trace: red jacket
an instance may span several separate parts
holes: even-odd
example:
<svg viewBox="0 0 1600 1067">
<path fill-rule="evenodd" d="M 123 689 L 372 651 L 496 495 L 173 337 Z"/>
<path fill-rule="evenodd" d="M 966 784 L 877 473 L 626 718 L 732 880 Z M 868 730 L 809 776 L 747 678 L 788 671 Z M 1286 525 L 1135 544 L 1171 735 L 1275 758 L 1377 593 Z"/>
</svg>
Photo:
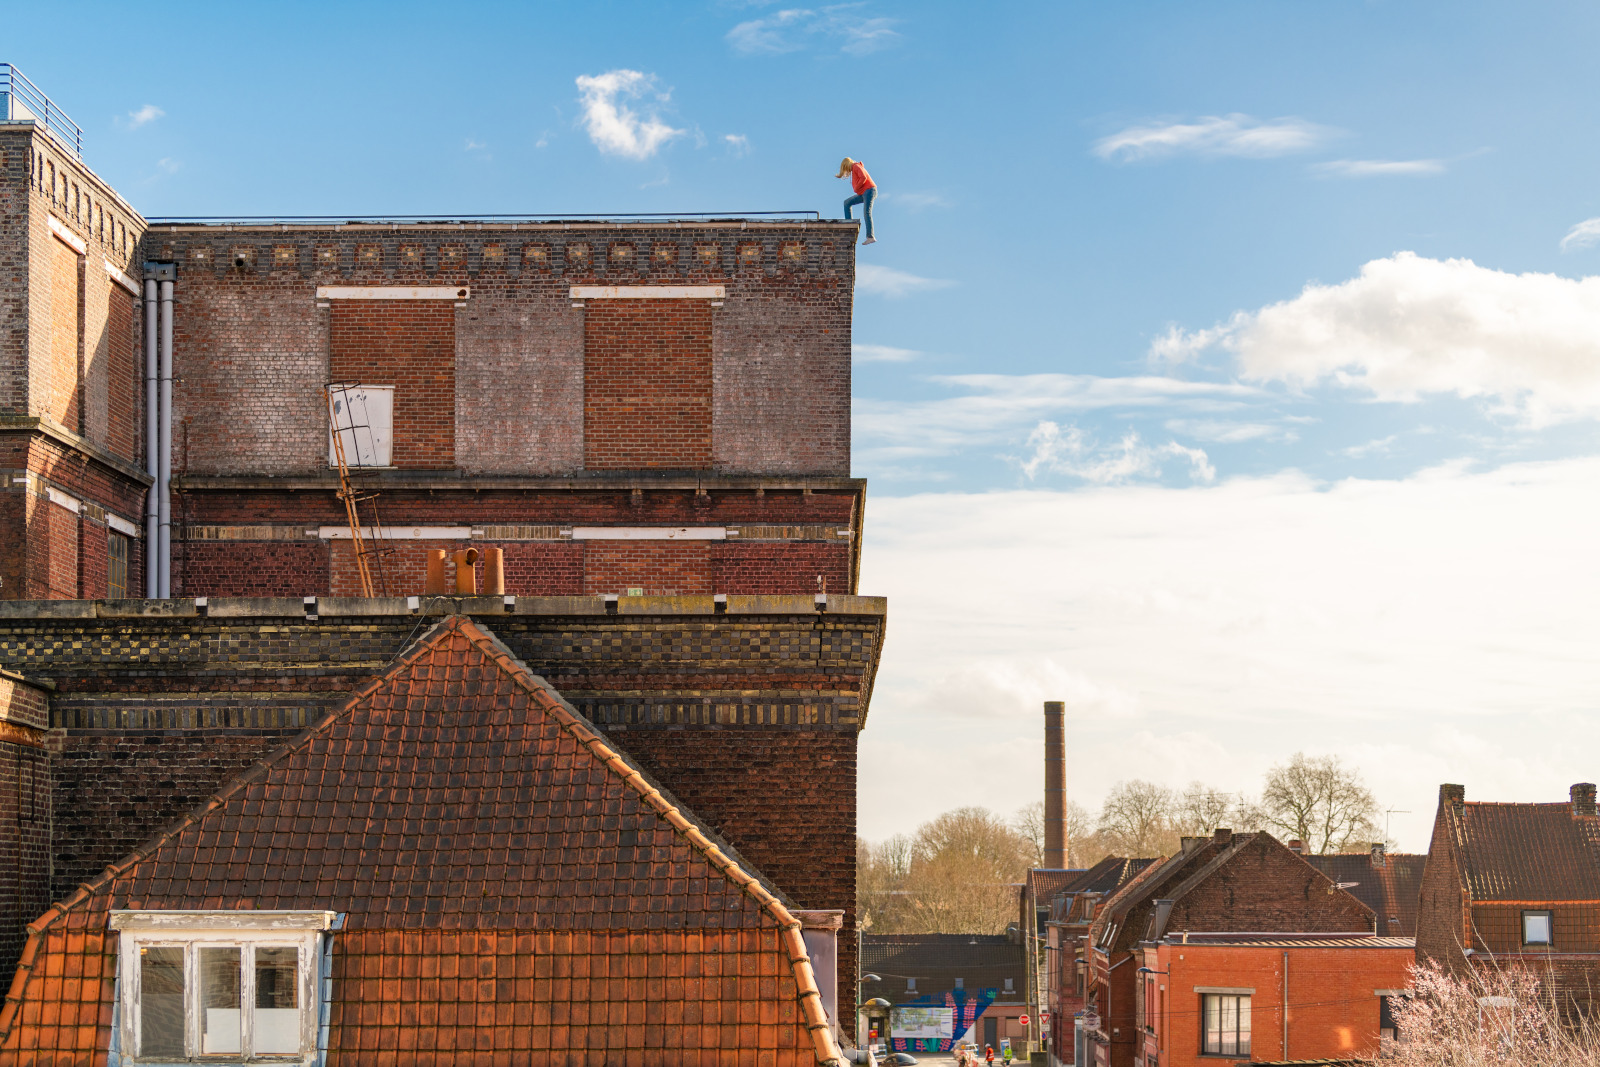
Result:
<svg viewBox="0 0 1600 1067">
<path fill-rule="evenodd" d="M 851 167 L 850 177 L 854 193 L 861 194 L 867 189 L 876 188 L 875 183 L 862 163 L 858 162 Z"/>
</svg>

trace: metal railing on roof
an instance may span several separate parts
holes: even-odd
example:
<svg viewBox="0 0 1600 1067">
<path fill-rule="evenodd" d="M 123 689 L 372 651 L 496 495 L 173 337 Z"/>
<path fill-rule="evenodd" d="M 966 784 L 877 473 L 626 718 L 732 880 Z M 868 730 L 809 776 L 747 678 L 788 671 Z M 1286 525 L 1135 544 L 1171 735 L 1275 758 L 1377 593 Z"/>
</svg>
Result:
<svg viewBox="0 0 1600 1067">
<path fill-rule="evenodd" d="M 12 64 L 0 62 L 0 119 L 11 121 L 32 121 L 40 125 L 59 143 L 81 161 L 82 157 L 82 130 L 68 115 Z"/>
<path fill-rule="evenodd" d="M 814 210 L 783 211 L 622 213 L 532 214 L 467 214 L 451 216 L 423 215 L 352 216 L 340 215 L 310 216 L 221 216 L 153 217 L 146 220 L 151 225 L 331 226 L 344 225 L 420 225 L 465 226 L 477 223 L 598 223 L 699 221 L 738 222 L 749 220 L 774 221 L 821 221 L 821 213 Z"/>
</svg>

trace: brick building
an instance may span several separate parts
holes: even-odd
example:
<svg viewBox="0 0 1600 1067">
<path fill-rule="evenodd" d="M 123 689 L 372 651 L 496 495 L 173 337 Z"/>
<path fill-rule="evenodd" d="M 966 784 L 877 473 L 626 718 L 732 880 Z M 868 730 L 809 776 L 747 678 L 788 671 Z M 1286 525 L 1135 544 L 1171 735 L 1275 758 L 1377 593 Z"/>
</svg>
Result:
<svg viewBox="0 0 1600 1067">
<path fill-rule="evenodd" d="M 1075 1019 L 1086 1007 L 1088 960 L 1088 933 L 1100 907 L 1124 885 L 1160 859 L 1132 859 L 1108 856 L 1063 884 L 1050 899 L 1050 911 L 1047 923 L 1043 1007 L 1051 1014 L 1043 1032 L 1053 1055 L 1059 1060 L 1072 1061 L 1075 1055 Z"/>
<path fill-rule="evenodd" d="M 863 934 L 861 941 L 862 974 L 876 974 L 880 980 L 864 982 L 862 996 L 886 999 L 892 1005 L 889 1035 L 880 1035 L 892 1050 L 912 1053 L 947 1052 L 962 1039 L 999 1050 L 1003 1039 L 1020 1048 L 1029 1031 L 1019 1020 L 1030 1011 L 1026 995 L 1026 965 L 1022 946 L 1017 938 L 1005 935 L 947 934 Z M 931 1011 L 948 1011 L 951 1031 L 948 1037 L 915 1037 L 902 1027 L 917 1015 Z"/>
<path fill-rule="evenodd" d="M 577 1003 L 574 994 L 461 994 L 444 1018 L 413 1025 L 405 993 L 340 982 L 414 957 L 342 951 L 337 918 L 385 908 L 314 894 L 238 889 L 284 856 L 278 829 L 253 791 L 279 758 L 360 713 L 359 700 L 401 663 L 419 663 L 439 619 L 512 657 L 495 668 L 575 737 L 589 730 L 684 816 L 669 847 L 699 854 L 746 892 L 738 938 L 700 946 L 750 968 L 725 995 L 759 1018 L 758 1048 L 785 1063 L 808 1035 L 780 1033 L 805 982 L 770 969 L 790 957 L 783 908 L 817 929 L 854 928 L 855 756 L 883 640 L 884 601 L 855 595 L 866 483 L 849 475 L 850 335 L 856 225 L 812 219 L 239 221 L 208 224 L 142 219 L 91 173 L 60 126 L 0 116 L 0 432 L 13 455 L 0 506 L 0 855 L 18 875 L 0 886 L 0 968 L 22 956 L 0 1037 L 44 1064 L 107 1055 L 125 1032 L 96 983 L 131 966 L 112 914 L 140 910 L 294 912 L 306 953 L 327 951 L 334 996 L 356 1013 L 318 1039 L 346 1054 L 398 1039 L 392 1062 L 425 1062 L 444 1040 L 521 1055 L 546 1040 L 582 1062 L 621 1048 L 661 1063 L 687 1062 L 736 1035 L 706 1015 L 675 1038 L 596 1008 L 555 1037 L 499 1028 L 526 1003 Z M 504 594 L 422 595 L 431 551 L 500 548 Z M 236 802 L 256 820 L 206 874 L 227 891 L 187 897 L 174 880 L 195 855 L 175 825 L 204 833 Z M 834 946 L 823 1000 L 854 1000 L 855 943 Z M 368 500 L 354 532 L 341 499 L 335 445 L 342 446 Z M 622 801 L 603 789 L 564 831 L 587 839 Z M 561 881 L 548 866 L 484 893 L 546 897 Z M 352 532 L 377 547 L 375 597 L 362 596 Z M 426 792 L 383 813 L 397 826 L 432 825 Z M 651 912 L 641 893 L 583 878 L 579 891 Z M 417 754 L 403 746 L 364 751 L 355 780 Z M 487 925 L 443 955 L 483 969 Z M 507 920 L 493 953 L 517 953 L 538 923 Z M 463 735 L 465 783 L 500 774 Z M 683 865 L 652 855 L 653 886 Z M 403 930 L 378 922 L 385 944 L 413 945 Z M 689 949 L 642 951 L 666 967 Z M 672 907 L 705 911 L 698 887 Z M 619 1005 L 614 988 L 586 1003 Z"/>
<path fill-rule="evenodd" d="M 1389 936 L 1415 937 L 1422 881 L 1428 857 L 1424 854 L 1389 853 L 1383 844 L 1375 844 L 1365 853 L 1340 853 L 1305 856 L 1306 861 L 1371 909 L 1376 916 L 1378 933 Z"/>
<path fill-rule="evenodd" d="M 1090 927 L 1086 1063 L 1099 1067 L 1166 1067 L 1221 1056 L 1270 1062 L 1338 1057 L 1371 1057 L 1379 1051 L 1383 998 L 1405 990 L 1415 949 L 1414 939 L 1379 936 L 1373 911 L 1298 855 L 1265 833 L 1235 834 L 1221 828 L 1210 838 L 1184 838 L 1182 852 L 1141 872 L 1104 903 Z"/>
<path fill-rule="evenodd" d="M 1463 785 L 1443 784 L 1422 885 L 1417 923 L 1417 957 L 1458 975 L 1474 967 L 1525 968 L 1535 974 L 1564 1006 L 1592 1011 L 1595 989 L 1600 987 L 1600 827 L 1594 783 L 1571 785 L 1568 802 L 1546 803 L 1467 802 Z"/>
</svg>

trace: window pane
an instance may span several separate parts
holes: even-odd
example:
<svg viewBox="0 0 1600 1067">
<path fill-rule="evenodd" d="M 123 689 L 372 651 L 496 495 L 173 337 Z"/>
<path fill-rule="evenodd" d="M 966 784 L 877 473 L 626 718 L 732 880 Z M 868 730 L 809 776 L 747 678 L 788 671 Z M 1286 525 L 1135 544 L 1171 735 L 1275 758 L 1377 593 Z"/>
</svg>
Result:
<svg viewBox="0 0 1600 1067">
<path fill-rule="evenodd" d="M 236 947 L 201 947 L 200 952 L 202 1027 L 201 1051 L 205 1054 L 234 1053 L 242 1050 L 241 1033 L 242 997 L 240 949 Z"/>
<path fill-rule="evenodd" d="M 294 1054 L 300 1052 L 300 1019 L 297 975 L 298 949 L 293 946 L 256 947 L 254 954 L 255 991 L 254 1048 L 258 1054 Z"/>
<path fill-rule="evenodd" d="M 121 599 L 127 597 L 127 574 L 129 539 L 121 534 L 111 533 L 108 536 L 108 584 L 107 597 L 113 599 Z"/>
<path fill-rule="evenodd" d="M 1544 944 L 1551 942 L 1550 929 L 1550 917 L 1548 913 L 1540 912 L 1524 913 L 1524 942 L 1532 944 Z"/>
<path fill-rule="evenodd" d="M 1220 1050 L 1222 1054 L 1237 1054 L 1238 998 L 1230 996 L 1217 997 L 1221 1008 L 1221 1045 Z"/>
<path fill-rule="evenodd" d="M 184 949 L 180 947 L 141 947 L 140 952 L 140 1055 L 147 1057 L 184 1057 Z"/>
<path fill-rule="evenodd" d="M 1251 1050 L 1251 997 L 1243 996 L 1238 999 L 1239 1008 L 1238 1013 L 1239 1019 L 1238 1054 L 1248 1054 Z"/>
</svg>

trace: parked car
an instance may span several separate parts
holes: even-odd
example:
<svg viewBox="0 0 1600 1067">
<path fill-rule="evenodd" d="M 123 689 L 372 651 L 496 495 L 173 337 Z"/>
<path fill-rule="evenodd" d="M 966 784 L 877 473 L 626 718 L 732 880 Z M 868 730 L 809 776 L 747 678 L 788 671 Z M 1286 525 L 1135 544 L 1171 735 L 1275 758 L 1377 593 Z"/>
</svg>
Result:
<svg viewBox="0 0 1600 1067">
<path fill-rule="evenodd" d="M 880 1058 L 880 1063 L 889 1067 L 912 1067 L 918 1063 L 916 1057 L 904 1052 L 893 1052 L 884 1057 Z"/>
</svg>

